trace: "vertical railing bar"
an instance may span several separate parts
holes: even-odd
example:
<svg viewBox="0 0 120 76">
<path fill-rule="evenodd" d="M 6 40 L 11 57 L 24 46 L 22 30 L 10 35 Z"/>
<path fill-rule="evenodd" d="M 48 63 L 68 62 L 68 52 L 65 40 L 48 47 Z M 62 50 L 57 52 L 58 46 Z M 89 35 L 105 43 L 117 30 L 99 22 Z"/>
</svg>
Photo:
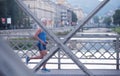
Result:
<svg viewBox="0 0 120 76">
<path fill-rule="evenodd" d="M 117 36 L 116 39 L 116 44 L 115 42 L 116 46 L 116 69 L 119 70 L 119 45 L 120 47 L 119 42 L 120 44 L 119 40 L 119 36 Z"/>
<path fill-rule="evenodd" d="M 58 69 L 61 69 L 61 65 L 60 62 L 61 64 L 60 52 L 62 50 L 58 50 Z"/>
</svg>

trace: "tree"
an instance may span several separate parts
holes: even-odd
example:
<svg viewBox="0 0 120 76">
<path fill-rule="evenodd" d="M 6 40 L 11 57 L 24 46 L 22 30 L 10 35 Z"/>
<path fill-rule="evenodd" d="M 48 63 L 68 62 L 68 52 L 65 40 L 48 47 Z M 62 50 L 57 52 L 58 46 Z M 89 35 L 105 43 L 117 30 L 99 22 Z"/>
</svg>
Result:
<svg viewBox="0 0 120 76">
<path fill-rule="evenodd" d="M 78 19 L 76 14 L 72 11 L 72 22 L 77 22 Z"/>
<path fill-rule="evenodd" d="M 0 19 L 0 29 L 9 29 L 10 27 L 13 28 L 14 27 L 21 28 L 21 25 L 25 25 L 24 26 L 23 28 L 27 28 L 31 26 L 28 24 L 29 19 L 27 19 L 28 17 L 21 9 L 20 7 L 19 9 L 19 7 L 15 2 L 14 0 L 2 0 L 4 1 L 0 1 L 0 11 L 1 9 L 0 14 L 0 18 L 4 18 L 8 19 L 6 18 L 11 17 L 12 21 L 12 24 L 11 25 L 3 24 L 2 23 Z"/>
<path fill-rule="evenodd" d="M 113 16 L 113 24 L 118 25 L 120 25 L 120 9 L 116 10 L 114 15 Z"/>
<path fill-rule="evenodd" d="M 112 21 L 111 17 L 109 16 L 110 17 L 105 17 L 103 23 L 107 24 L 106 25 L 106 27 L 110 27 L 110 25 Z"/>
<path fill-rule="evenodd" d="M 24 19 L 25 20 L 27 16 L 21 9 L 20 7 L 19 9 L 19 7 L 15 2 L 14 0 L 13 1 L 7 0 L 8 12 L 7 14 L 12 18 L 12 26 L 14 27 L 21 28 L 21 25 L 25 25 L 25 23 Z M 27 26 L 23 26 L 25 27 Z"/>
<path fill-rule="evenodd" d="M 72 25 L 76 25 L 76 23 L 78 19 L 76 14 L 72 11 Z"/>
<path fill-rule="evenodd" d="M 99 22 L 99 18 L 100 17 L 96 16 L 94 18 L 93 16 L 94 23 L 98 24 Z"/>
<path fill-rule="evenodd" d="M 2 24 L 2 18 L 5 18 L 6 16 L 6 6 L 5 8 L 6 3 L 5 5 L 6 0 L 2 0 L 4 1 L 0 1 L 0 11 L 1 9 L 0 14 L 0 29 L 4 29 L 6 27 L 5 24 Z"/>
</svg>

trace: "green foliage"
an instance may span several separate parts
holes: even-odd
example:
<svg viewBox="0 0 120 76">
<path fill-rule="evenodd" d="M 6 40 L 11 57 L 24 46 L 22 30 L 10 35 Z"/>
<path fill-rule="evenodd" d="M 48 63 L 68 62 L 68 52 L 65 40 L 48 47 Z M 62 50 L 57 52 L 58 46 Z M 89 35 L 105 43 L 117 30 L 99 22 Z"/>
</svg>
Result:
<svg viewBox="0 0 120 76">
<path fill-rule="evenodd" d="M 35 41 L 33 38 L 13 38 L 8 40 L 10 40 L 10 43 L 9 43 L 10 46 L 13 47 L 14 50 L 21 50 L 22 49 L 22 50 L 26 50 L 33 47 L 33 41 Z M 17 46 L 15 46 L 16 44 Z M 14 47 L 13 46 L 14 46 Z"/>
<path fill-rule="evenodd" d="M 71 32 L 73 30 L 71 29 L 69 30 L 56 32 L 54 33 L 58 36 L 64 36 Z"/>
<path fill-rule="evenodd" d="M 5 9 L 5 2 L 1 1 L 0 4 L 0 11 L 1 9 L 0 13 L 0 17 L 5 17 L 5 11 L 4 13 Z"/>
<path fill-rule="evenodd" d="M 14 50 L 20 50 L 21 48 L 22 50 L 27 50 L 33 46 L 33 43 L 30 42 L 27 42 L 27 43 L 18 43 L 17 46 L 14 46 L 14 44 L 10 44 L 11 47 L 13 47 Z M 24 40 L 23 40 L 24 41 Z M 14 47 L 13 47 L 14 46 Z"/>
<path fill-rule="evenodd" d="M 119 34 L 120 34 L 120 27 L 117 27 L 112 30 L 116 32 Z"/>
<path fill-rule="evenodd" d="M 57 32 L 56 35 L 66 35 L 71 31 L 65 31 L 63 32 Z"/>
<path fill-rule="evenodd" d="M 93 17 L 94 23 L 99 23 L 99 18 L 100 17 L 97 16 Z"/>
<path fill-rule="evenodd" d="M 72 11 L 72 22 L 77 22 L 78 19 L 76 14 Z"/>
<path fill-rule="evenodd" d="M 103 24 L 104 22 L 106 25 L 110 25 L 112 21 L 111 18 L 112 17 L 108 17 L 104 18 Z"/>
<path fill-rule="evenodd" d="M 116 25 L 118 25 L 119 24 L 120 26 L 120 9 L 119 9 L 117 10 L 116 10 L 114 15 L 113 16 L 113 21 L 115 22 L 112 22 Z"/>
<path fill-rule="evenodd" d="M 22 11 L 16 3 L 15 0 L 2 0 L 4 1 L 0 1 L 0 11 L 1 9 L 0 14 L 0 19 L 2 17 L 6 18 L 11 17 L 12 21 L 12 29 L 14 27 L 21 28 L 21 25 L 26 25 L 22 28 L 26 28 L 30 27 L 29 23 L 29 19 L 27 15 Z M 4 29 L 7 27 L 9 29 L 8 27 L 10 26 L 6 24 L 2 24 L 0 20 L 0 30 L 1 28 Z"/>
</svg>

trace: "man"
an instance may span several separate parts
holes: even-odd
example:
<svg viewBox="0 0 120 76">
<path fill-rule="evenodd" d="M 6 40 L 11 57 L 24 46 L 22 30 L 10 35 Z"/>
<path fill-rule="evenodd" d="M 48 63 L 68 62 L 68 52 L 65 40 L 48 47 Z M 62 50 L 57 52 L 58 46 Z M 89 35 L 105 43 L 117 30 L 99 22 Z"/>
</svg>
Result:
<svg viewBox="0 0 120 76">
<path fill-rule="evenodd" d="M 26 64 L 28 64 L 28 62 L 32 59 L 42 59 L 47 53 L 46 46 L 48 42 L 46 40 L 46 34 L 40 27 L 36 32 L 34 36 L 34 38 L 38 40 L 37 46 L 39 50 L 39 54 L 41 55 L 34 57 L 28 57 L 27 55 L 26 60 Z M 46 69 L 46 63 L 44 63 L 43 66 L 42 70 L 44 71 L 48 71 L 49 72 L 51 70 Z"/>
</svg>

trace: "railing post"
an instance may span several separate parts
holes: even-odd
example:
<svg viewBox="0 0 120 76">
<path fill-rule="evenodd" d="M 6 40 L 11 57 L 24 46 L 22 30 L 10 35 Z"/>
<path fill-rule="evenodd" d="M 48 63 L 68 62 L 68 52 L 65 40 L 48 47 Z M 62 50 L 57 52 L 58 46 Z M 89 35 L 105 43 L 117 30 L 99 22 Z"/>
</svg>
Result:
<svg viewBox="0 0 120 76">
<path fill-rule="evenodd" d="M 119 70 L 119 36 L 117 36 L 116 39 L 116 44 L 115 42 L 116 46 L 116 69 Z"/>
<path fill-rule="evenodd" d="M 60 50 L 58 50 L 58 69 L 61 69 L 61 61 L 60 58 L 61 60 L 60 55 Z"/>
</svg>

